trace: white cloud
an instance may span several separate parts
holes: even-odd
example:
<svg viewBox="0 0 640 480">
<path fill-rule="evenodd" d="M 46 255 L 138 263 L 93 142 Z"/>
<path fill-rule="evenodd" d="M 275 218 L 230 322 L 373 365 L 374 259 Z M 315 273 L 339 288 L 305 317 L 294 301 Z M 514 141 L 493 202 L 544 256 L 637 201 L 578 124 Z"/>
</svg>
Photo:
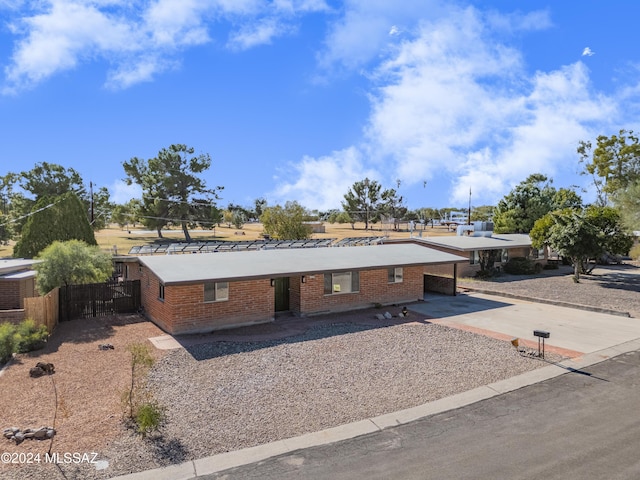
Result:
<svg viewBox="0 0 640 480">
<path fill-rule="evenodd" d="M 119 180 L 113 183 L 109 188 L 110 196 L 111 201 L 117 204 L 125 204 L 130 200 L 134 198 L 142 198 L 142 190 L 137 184 L 127 185 L 123 180 Z"/>
<path fill-rule="evenodd" d="M 282 35 L 291 29 L 287 24 L 281 24 L 276 18 L 266 18 L 256 23 L 252 23 L 246 26 L 239 31 L 231 35 L 228 45 L 231 49 L 246 50 L 257 46 L 271 43 L 272 39 Z"/>
<path fill-rule="evenodd" d="M 364 127 L 363 140 L 359 147 L 351 147 L 318 160 L 305 158 L 296 173 L 298 178 L 288 185 L 300 198 L 312 203 L 317 192 L 323 192 L 323 204 L 335 207 L 352 182 L 365 176 L 357 171 L 375 170 L 379 178 L 401 179 L 405 187 L 432 180 L 448 184 L 451 195 L 447 203 L 466 205 L 471 187 L 475 204 L 494 204 L 511 188 L 532 173 L 542 173 L 551 176 L 577 170 L 576 146 L 579 140 L 591 138 L 617 115 L 617 99 L 597 94 L 592 89 L 587 68 L 580 62 L 547 72 L 528 73 L 520 51 L 499 40 L 494 30 L 495 18 L 489 21 L 472 7 L 418 25 L 412 36 L 390 51 L 369 77 L 373 83 L 370 93 L 371 113 Z M 353 175 L 337 170 L 335 165 L 344 163 L 345 152 L 359 152 L 357 167 L 350 170 Z M 512 32 L 516 25 L 525 30 L 533 28 L 521 17 L 505 20 Z"/>
<path fill-rule="evenodd" d="M 58 73 L 75 68 L 87 62 L 105 61 L 111 66 L 106 84 L 112 88 L 125 88 L 142 81 L 150 81 L 158 74 L 178 64 L 177 55 L 186 48 L 211 42 L 209 28 L 214 21 L 230 21 L 233 26 L 228 46 L 240 50 L 271 42 L 273 38 L 295 32 L 296 21 L 302 14 L 330 10 L 324 0 L 107 0 L 46 0 L 8 4 L 0 0 L 12 17 L 7 23 L 9 31 L 17 36 L 11 60 L 5 68 L 4 93 L 14 93 L 33 86 Z"/>
<path fill-rule="evenodd" d="M 283 203 L 289 200 L 296 200 L 307 208 L 323 210 L 340 207 L 341 200 L 353 183 L 367 177 L 373 179 L 379 178 L 379 174 L 374 170 L 365 166 L 362 152 L 356 147 L 350 147 L 343 150 L 333 152 L 329 155 L 318 158 L 305 156 L 299 163 L 288 166 L 291 171 L 282 172 L 285 179 L 293 177 L 298 179 L 291 183 L 285 180 L 281 183 L 277 190 L 268 195 Z"/>
<path fill-rule="evenodd" d="M 383 0 L 345 0 L 342 14 L 332 24 L 323 49 L 318 56 L 320 66 L 329 70 L 338 65 L 350 69 L 356 69 L 360 68 L 381 54 L 389 42 L 390 24 L 401 30 L 413 29 L 420 18 L 433 17 L 441 11 L 441 0 L 409 0 L 398 2 Z"/>
<path fill-rule="evenodd" d="M 582 53 L 582 56 L 591 56 L 595 55 L 595 51 L 594 53 L 589 47 L 585 47 Z"/>
<path fill-rule="evenodd" d="M 388 34 L 391 36 L 394 36 L 399 35 L 400 31 L 398 27 L 395 25 L 393 25 L 390 29 Z"/>
</svg>

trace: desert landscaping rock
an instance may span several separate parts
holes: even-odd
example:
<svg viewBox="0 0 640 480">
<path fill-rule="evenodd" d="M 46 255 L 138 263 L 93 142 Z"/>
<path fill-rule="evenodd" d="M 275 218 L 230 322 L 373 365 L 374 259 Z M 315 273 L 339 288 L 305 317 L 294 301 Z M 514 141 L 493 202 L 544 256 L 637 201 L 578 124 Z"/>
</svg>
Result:
<svg viewBox="0 0 640 480">
<path fill-rule="evenodd" d="M 16 427 L 12 427 L 4 430 L 4 437 L 18 444 L 27 439 L 43 440 L 52 438 L 55 434 L 55 429 L 51 427 L 41 427 L 37 429 L 32 429 L 28 428 L 23 431 Z"/>
</svg>

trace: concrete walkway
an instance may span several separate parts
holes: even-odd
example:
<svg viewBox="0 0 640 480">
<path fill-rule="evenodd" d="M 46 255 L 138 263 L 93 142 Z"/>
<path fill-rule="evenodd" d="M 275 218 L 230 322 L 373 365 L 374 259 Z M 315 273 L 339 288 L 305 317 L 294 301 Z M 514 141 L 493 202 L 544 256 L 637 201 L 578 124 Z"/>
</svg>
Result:
<svg viewBox="0 0 640 480">
<path fill-rule="evenodd" d="M 573 358 L 459 394 L 412 408 L 272 443 L 217 455 L 163 468 L 116 477 L 121 480 L 188 480 L 313 446 L 324 445 L 364 435 L 411 422 L 421 418 L 461 407 L 580 369 L 624 353 L 640 350 L 640 319 L 628 318 L 600 313 L 479 294 L 453 296 L 427 296 L 424 303 L 410 305 L 410 311 L 428 318 L 432 321 L 500 338 L 517 337 L 538 345 L 533 333 L 536 329 L 550 331 L 550 338 L 545 341 L 548 347 L 571 353 Z"/>
</svg>

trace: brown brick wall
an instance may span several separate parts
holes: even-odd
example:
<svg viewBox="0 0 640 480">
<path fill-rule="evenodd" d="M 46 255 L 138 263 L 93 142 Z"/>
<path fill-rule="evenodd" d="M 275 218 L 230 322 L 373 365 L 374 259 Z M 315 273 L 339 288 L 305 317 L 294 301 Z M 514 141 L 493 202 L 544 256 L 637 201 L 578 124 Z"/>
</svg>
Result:
<svg viewBox="0 0 640 480">
<path fill-rule="evenodd" d="M 26 317 L 25 310 L 23 309 L 15 309 L 13 310 L 0 310 L 0 323 L 8 322 L 16 325 L 23 321 Z"/>
<path fill-rule="evenodd" d="M 146 315 L 165 331 L 172 334 L 206 332 L 231 326 L 272 321 L 274 317 L 275 301 L 274 291 L 269 279 L 247 281 L 229 282 L 229 300 L 204 303 L 204 287 L 203 283 L 172 285 L 165 286 L 165 297 L 163 301 L 158 298 L 159 290 L 159 282 L 157 277 L 143 267 L 141 283 L 142 299 Z"/>
<path fill-rule="evenodd" d="M 35 278 L 20 279 L 0 279 L 0 310 L 5 310 L 20 309 L 24 308 L 24 298 L 27 297 L 37 296 L 37 293 L 35 289 Z"/>
<path fill-rule="evenodd" d="M 305 284 L 301 284 L 301 303 L 299 313 L 304 315 L 327 312 L 345 311 L 352 309 L 371 307 L 376 304 L 398 303 L 418 300 L 423 298 L 423 266 L 403 268 L 403 282 L 395 284 L 388 283 L 388 269 L 366 270 L 360 270 L 360 292 L 324 295 L 324 274 L 319 274 L 307 276 Z"/>
</svg>

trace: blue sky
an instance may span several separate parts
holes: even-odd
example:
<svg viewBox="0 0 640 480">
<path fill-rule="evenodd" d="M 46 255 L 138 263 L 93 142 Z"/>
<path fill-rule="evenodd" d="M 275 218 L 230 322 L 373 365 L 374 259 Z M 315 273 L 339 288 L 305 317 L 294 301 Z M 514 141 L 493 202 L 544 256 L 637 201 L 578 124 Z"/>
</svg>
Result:
<svg viewBox="0 0 640 480">
<path fill-rule="evenodd" d="M 134 157 L 150 158 L 172 143 L 184 143 L 212 156 L 213 166 L 204 176 L 209 186 L 222 185 L 220 207 L 232 203 L 249 206 L 260 196 L 272 205 L 294 199 L 310 209 L 338 208 L 350 185 L 366 176 L 379 181 L 386 188 L 397 187 L 409 207 L 466 207 L 471 189 L 473 205 L 494 204 L 531 173 L 543 173 L 553 178 L 555 187 L 588 186 L 590 178 L 579 175 L 577 142 L 639 127 L 640 52 L 637 48 L 636 20 L 640 15 L 640 2 L 590 0 L 553 2 L 496 0 L 459 1 L 413 0 L 0 0 L 0 113 L 2 144 L 0 175 L 29 169 L 43 160 L 76 169 L 88 183 L 109 188 L 113 199 L 121 203 L 140 193 L 124 186 L 122 162 Z M 592 201 L 589 190 L 582 197 Z"/>
</svg>

